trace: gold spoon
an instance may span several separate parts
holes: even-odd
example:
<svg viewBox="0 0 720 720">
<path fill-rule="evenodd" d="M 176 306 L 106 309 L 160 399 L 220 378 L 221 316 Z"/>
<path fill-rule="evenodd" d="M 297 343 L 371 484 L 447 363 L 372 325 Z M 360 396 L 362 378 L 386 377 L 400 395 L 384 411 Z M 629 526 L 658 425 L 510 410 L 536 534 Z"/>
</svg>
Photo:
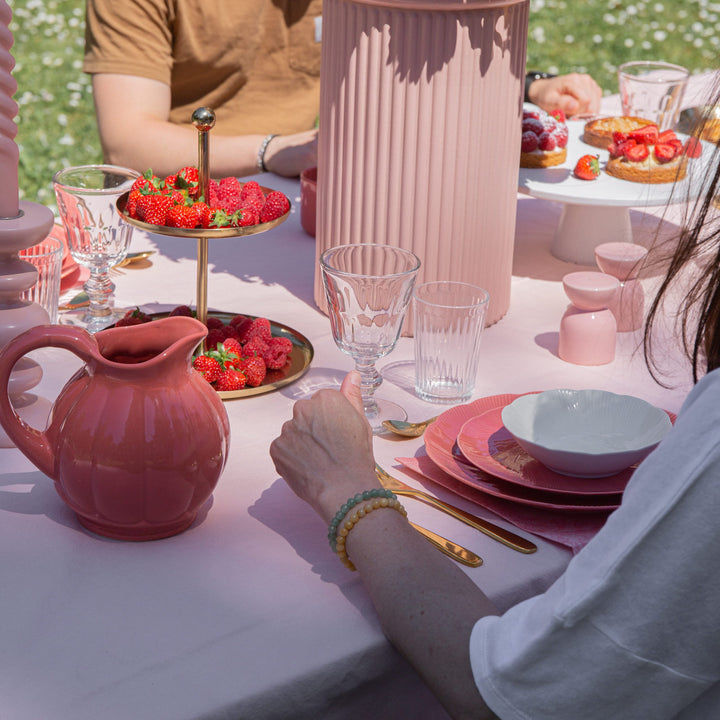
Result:
<svg viewBox="0 0 720 720">
<path fill-rule="evenodd" d="M 132 253 L 127 254 L 125 258 L 119 263 L 113 266 L 115 268 L 121 268 L 134 263 L 145 259 L 151 256 L 156 251 L 144 251 L 140 252 Z"/>
<path fill-rule="evenodd" d="M 428 426 L 438 418 L 436 416 L 422 422 L 413 423 L 399 420 L 389 420 L 383 421 L 382 425 L 388 430 L 393 433 L 404 437 L 413 438 L 420 437 Z"/>
</svg>

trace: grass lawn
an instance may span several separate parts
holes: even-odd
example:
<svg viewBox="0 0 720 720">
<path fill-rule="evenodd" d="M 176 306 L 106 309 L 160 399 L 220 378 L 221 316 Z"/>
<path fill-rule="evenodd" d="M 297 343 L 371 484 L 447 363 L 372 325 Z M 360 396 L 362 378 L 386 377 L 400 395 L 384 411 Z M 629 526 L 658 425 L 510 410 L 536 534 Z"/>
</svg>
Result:
<svg viewBox="0 0 720 720">
<path fill-rule="evenodd" d="M 14 12 L 11 27 L 16 41 L 11 51 L 17 61 L 14 75 L 19 85 L 15 98 L 19 105 L 17 141 L 20 147 L 20 191 L 23 198 L 54 206 L 51 178 L 55 171 L 65 166 L 101 161 L 101 155 L 96 130 L 90 82 L 81 70 L 84 36 L 84 0 L 7 0 Z M 607 94 L 617 92 L 616 68 L 624 61 L 636 59 L 664 60 L 684 65 L 695 72 L 718 67 L 720 39 L 720 3 L 703 0 L 667 0 L 654 2 L 625 0 L 531 0 L 531 6 L 527 64 L 529 68 L 557 72 L 583 71 L 592 73 Z"/>
</svg>

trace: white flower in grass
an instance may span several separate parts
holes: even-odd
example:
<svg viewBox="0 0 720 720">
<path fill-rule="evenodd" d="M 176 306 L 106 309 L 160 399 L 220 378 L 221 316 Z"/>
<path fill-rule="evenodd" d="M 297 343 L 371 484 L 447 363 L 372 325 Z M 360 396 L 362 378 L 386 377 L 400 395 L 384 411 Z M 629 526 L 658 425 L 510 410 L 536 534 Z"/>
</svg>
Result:
<svg viewBox="0 0 720 720">
<path fill-rule="evenodd" d="M 601 35 L 597 34 L 594 34 L 592 38 L 592 42 L 595 44 L 602 44 L 604 39 Z"/>
<path fill-rule="evenodd" d="M 642 49 L 646 50 L 650 50 L 652 48 L 652 44 L 648 41 L 646 40 L 644 41 L 643 41 L 641 45 Z"/>
<path fill-rule="evenodd" d="M 564 41 L 567 44 L 572 44 L 576 41 L 575 40 L 574 36 L 569 34 L 565 36 Z"/>
<path fill-rule="evenodd" d="M 544 28 L 540 27 L 535 27 L 532 31 L 531 35 L 533 40 L 537 43 L 544 43 L 546 38 L 545 37 L 545 33 Z"/>
<path fill-rule="evenodd" d="M 667 33 L 666 32 L 661 30 L 658 30 L 654 32 L 653 37 L 656 41 L 660 42 L 664 41 L 667 37 Z"/>
<path fill-rule="evenodd" d="M 634 42 L 633 38 L 626 38 L 623 43 L 625 47 L 630 48 L 634 47 Z"/>
<path fill-rule="evenodd" d="M 65 134 L 58 139 L 58 144 L 64 146 L 71 146 L 75 144 L 74 138 L 68 134 Z"/>
</svg>

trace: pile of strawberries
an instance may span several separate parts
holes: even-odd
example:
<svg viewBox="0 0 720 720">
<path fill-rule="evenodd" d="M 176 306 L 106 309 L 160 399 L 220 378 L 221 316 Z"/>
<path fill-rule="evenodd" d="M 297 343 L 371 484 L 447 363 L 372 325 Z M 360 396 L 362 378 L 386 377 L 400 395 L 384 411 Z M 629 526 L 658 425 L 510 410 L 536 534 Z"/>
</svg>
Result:
<svg viewBox="0 0 720 720">
<path fill-rule="evenodd" d="M 198 171 L 195 166 L 188 166 L 164 178 L 157 177 L 150 169 L 134 182 L 128 196 L 126 211 L 130 217 L 155 225 L 189 229 L 206 228 L 246 227 L 272 221 L 287 213 L 290 207 L 289 199 L 281 191 L 270 191 L 266 196 L 260 185 L 255 180 L 242 183 L 235 177 L 227 177 L 217 181 L 210 179 L 207 199 L 201 194 Z"/>
<path fill-rule="evenodd" d="M 667 163 L 684 154 L 691 158 L 699 157 L 703 149 L 699 141 L 692 136 L 684 143 L 678 138 L 673 130 L 666 130 L 661 133 L 656 125 L 652 124 L 637 129 L 629 133 L 613 132 L 613 142 L 607 147 L 611 158 L 623 157 L 632 162 L 643 162 L 652 153 L 655 160 L 661 164 Z"/>
<path fill-rule="evenodd" d="M 248 387 L 256 387 L 262 384 L 269 370 L 280 370 L 285 367 L 293 347 L 292 341 L 286 337 L 272 335 L 270 321 L 265 318 L 250 318 L 240 314 L 232 317 L 228 323 L 217 317 L 207 317 L 208 334 L 205 341 L 205 352 L 193 358 L 193 366 L 218 391 L 235 391 Z M 128 311 L 115 326 L 135 325 L 152 321 L 151 316 L 136 308 Z M 195 316 L 193 311 L 187 306 L 177 306 L 169 315 Z"/>
<path fill-rule="evenodd" d="M 562 110 L 558 110 L 548 113 L 539 109 L 523 110 L 521 152 L 528 153 L 538 150 L 545 152 L 551 152 L 558 148 L 563 148 L 567 147 L 569 133 L 565 116 Z"/>
</svg>

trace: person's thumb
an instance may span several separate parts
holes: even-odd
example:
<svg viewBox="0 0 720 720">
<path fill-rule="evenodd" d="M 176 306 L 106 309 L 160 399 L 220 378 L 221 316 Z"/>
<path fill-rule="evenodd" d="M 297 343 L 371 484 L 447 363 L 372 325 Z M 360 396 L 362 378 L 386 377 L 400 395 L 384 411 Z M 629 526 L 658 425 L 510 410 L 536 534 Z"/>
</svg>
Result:
<svg viewBox="0 0 720 720">
<path fill-rule="evenodd" d="M 353 370 L 346 375 L 341 386 L 341 391 L 360 414 L 364 416 L 364 410 L 361 389 L 361 378 L 360 374 L 357 370 Z"/>
</svg>

